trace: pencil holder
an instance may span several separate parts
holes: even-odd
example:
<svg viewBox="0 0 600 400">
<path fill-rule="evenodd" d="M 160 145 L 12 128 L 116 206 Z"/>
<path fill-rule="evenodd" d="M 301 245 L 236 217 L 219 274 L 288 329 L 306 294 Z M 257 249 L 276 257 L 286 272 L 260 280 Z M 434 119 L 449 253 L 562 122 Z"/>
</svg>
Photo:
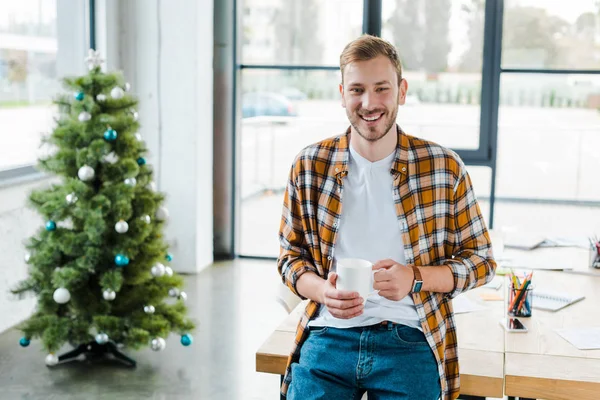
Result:
<svg viewBox="0 0 600 400">
<path fill-rule="evenodd" d="M 530 285 L 525 289 L 520 289 L 519 287 L 515 287 L 512 282 L 509 285 L 508 308 L 507 313 L 509 316 L 520 317 L 531 317 L 532 315 L 533 296 L 532 295 L 534 287 Z"/>
<path fill-rule="evenodd" d="M 600 254 L 598 248 L 593 248 L 589 250 L 589 266 L 592 268 L 600 269 Z"/>
</svg>

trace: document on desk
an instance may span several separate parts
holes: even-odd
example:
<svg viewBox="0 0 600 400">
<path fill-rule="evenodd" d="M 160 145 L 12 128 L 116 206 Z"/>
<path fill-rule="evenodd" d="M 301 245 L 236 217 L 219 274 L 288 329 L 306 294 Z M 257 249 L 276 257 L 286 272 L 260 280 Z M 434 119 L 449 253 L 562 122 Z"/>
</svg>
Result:
<svg viewBox="0 0 600 400">
<path fill-rule="evenodd" d="M 453 306 L 454 314 L 466 313 L 484 310 L 487 308 L 473 301 L 463 294 L 461 294 L 453 299 L 452 302 Z"/>
<path fill-rule="evenodd" d="M 555 329 L 555 332 L 580 350 L 585 350 L 600 349 L 600 327 L 592 327 L 590 328 L 579 328 L 559 329 Z"/>
<path fill-rule="evenodd" d="M 589 253 L 582 249 L 576 248 L 538 248 L 538 249 L 527 251 L 512 251 L 510 254 L 512 258 L 511 262 L 506 263 L 502 266 L 509 268 L 524 269 L 559 270 L 573 270 L 588 269 Z"/>
</svg>

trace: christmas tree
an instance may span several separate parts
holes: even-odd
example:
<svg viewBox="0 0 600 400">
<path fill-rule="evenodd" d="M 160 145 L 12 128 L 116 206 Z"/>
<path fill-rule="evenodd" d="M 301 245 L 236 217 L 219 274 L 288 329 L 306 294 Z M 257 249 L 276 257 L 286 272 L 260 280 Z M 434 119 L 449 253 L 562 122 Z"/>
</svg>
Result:
<svg viewBox="0 0 600 400">
<path fill-rule="evenodd" d="M 26 262 L 29 266 L 29 276 L 11 291 L 20 297 L 30 292 L 38 296 L 35 313 L 19 327 L 24 334 L 19 344 L 26 348 L 32 339 L 39 338 L 48 354 L 46 364 L 51 366 L 72 360 L 81 355 L 110 355 L 134 367 L 136 363 L 117 349 L 123 347 L 134 349 L 149 345 L 154 350 L 164 350 L 166 337 L 172 332 L 180 333 L 183 346 L 191 345 L 194 324 L 186 318 L 185 292 L 181 291 L 183 280 L 167 265 L 173 260 L 162 234 L 169 213 L 162 205 L 166 197 L 155 189 L 152 167 L 146 161 L 147 150 L 139 132 L 138 114 L 135 110 L 138 100 L 129 93 L 130 85 L 125 83 L 121 73 L 104 73 L 101 69 L 102 60 L 97 52 L 91 50 L 86 61 L 90 72 L 83 76 L 66 78 L 62 81 L 69 92 L 54 99 L 59 112 L 53 132 L 42 140 L 57 150 L 39 160 L 39 168 L 63 179 L 46 189 L 33 191 L 29 198 L 31 204 L 47 221 L 27 243 Z M 67 342 L 76 348 L 58 357 L 55 353 Z"/>
</svg>

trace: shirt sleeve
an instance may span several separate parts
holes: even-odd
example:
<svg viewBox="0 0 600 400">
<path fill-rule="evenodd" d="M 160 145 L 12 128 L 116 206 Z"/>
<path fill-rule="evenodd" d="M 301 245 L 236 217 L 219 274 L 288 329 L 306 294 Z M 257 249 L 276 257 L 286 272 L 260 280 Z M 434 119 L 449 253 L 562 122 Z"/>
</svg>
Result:
<svg viewBox="0 0 600 400">
<path fill-rule="evenodd" d="M 461 170 L 461 174 L 454 188 L 453 217 L 454 246 L 451 259 L 445 260 L 445 264 L 449 266 L 453 274 L 454 280 L 454 290 L 446 295 L 450 298 L 453 298 L 464 292 L 483 285 L 491 281 L 495 275 L 496 263 L 493 257 L 491 242 L 487 228 L 476 199 L 469 175 L 463 166 Z"/>
<path fill-rule="evenodd" d="M 280 252 L 277 263 L 279 275 L 281 275 L 282 281 L 294 294 L 303 299 L 307 299 L 299 293 L 296 287 L 297 282 L 300 276 L 307 272 L 319 273 L 314 264 L 310 250 L 306 242 L 304 234 L 306 222 L 303 217 L 301 193 L 298 189 L 295 178 L 294 165 L 290 171 L 284 199 L 281 223 L 279 232 Z"/>
</svg>

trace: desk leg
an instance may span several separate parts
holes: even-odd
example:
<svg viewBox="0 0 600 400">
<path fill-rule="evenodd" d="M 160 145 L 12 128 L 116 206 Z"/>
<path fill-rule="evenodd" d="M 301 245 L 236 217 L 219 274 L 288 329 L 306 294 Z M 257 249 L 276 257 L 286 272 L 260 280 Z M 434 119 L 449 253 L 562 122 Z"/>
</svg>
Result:
<svg viewBox="0 0 600 400">
<path fill-rule="evenodd" d="M 281 387 L 283 383 L 284 379 L 284 375 L 280 375 L 280 390 L 281 388 Z M 284 396 L 280 394 L 280 400 L 286 400 L 286 398 Z"/>
</svg>

